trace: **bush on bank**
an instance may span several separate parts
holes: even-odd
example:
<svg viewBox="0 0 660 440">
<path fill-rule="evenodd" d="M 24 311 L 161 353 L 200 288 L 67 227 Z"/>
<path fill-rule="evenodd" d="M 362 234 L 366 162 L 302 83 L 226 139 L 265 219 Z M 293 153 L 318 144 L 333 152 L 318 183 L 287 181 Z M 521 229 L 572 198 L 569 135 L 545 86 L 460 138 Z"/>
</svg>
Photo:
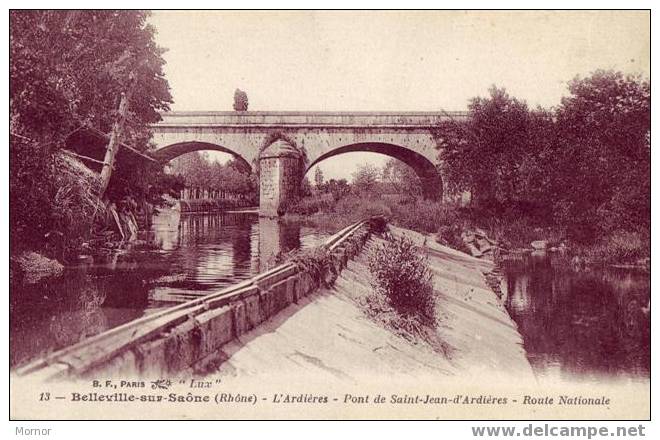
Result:
<svg viewBox="0 0 660 440">
<path fill-rule="evenodd" d="M 329 212 L 334 208 L 335 201 L 330 194 L 323 194 L 314 196 L 304 197 L 287 207 L 287 213 L 301 215 L 312 215 L 321 212 Z"/>
<path fill-rule="evenodd" d="M 348 225 L 367 218 L 380 215 L 390 218 L 392 214 L 390 207 L 376 195 L 372 197 L 361 194 L 352 193 L 336 200 L 332 197 L 328 197 L 324 195 L 313 195 L 302 198 L 288 206 L 286 210 L 287 218 L 305 223 L 329 232 L 334 232 Z"/>
<path fill-rule="evenodd" d="M 386 299 L 388 305 L 398 313 L 400 319 L 393 320 L 392 325 L 412 334 L 420 334 L 422 326 L 435 327 L 436 323 L 435 310 L 435 302 L 431 271 L 426 256 L 420 253 L 411 240 L 405 237 L 387 237 L 385 242 L 376 248 L 369 258 L 369 266 L 372 276 L 372 286 L 376 294 L 380 295 Z"/>
<path fill-rule="evenodd" d="M 291 205 L 287 211 L 288 217 L 308 216 L 302 219 L 319 227 L 327 226 L 329 230 L 335 230 L 362 219 L 378 215 L 385 216 L 392 223 L 401 227 L 424 233 L 435 234 L 439 243 L 463 251 L 467 251 L 461 237 L 461 233 L 469 222 L 454 206 L 420 198 L 393 194 L 381 196 L 375 193 L 352 193 L 335 201 L 334 198 L 315 195 L 303 198 Z"/>
<path fill-rule="evenodd" d="M 616 264 L 639 264 L 650 257 L 650 236 L 646 234 L 638 232 L 620 231 L 615 232 L 599 240 L 593 245 L 576 247 L 575 254 L 579 255 L 584 258 L 587 262 L 593 263 Z"/>
<path fill-rule="evenodd" d="M 10 270 L 10 278 L 16 277 L 22 281 L 22 283 L 31 284 L 35 283 L 44 278 L 60 276 L 63 272 L 64 268 L 60 263 L 56 261 L 34 252 L 25 252 L 11 261 Z"/>
</svg>

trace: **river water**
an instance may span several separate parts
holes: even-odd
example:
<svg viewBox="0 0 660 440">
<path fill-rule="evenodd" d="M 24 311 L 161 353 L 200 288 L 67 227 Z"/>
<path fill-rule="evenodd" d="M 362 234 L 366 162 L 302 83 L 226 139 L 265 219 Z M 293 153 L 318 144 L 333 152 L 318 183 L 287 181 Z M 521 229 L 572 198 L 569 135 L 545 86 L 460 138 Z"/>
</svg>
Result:
<svg viewBox="0 0 660 440">
<path fill-rule="evenodd" d="M 539 380 L 569 380 L 596 383 L 614 380 L 647 381 L 650 374 L 650 316 L 648 311 L 650 296 L 650 275 L 647 271 L 628 269 L 602 268 L 576 272 L 549 256 L 536 256 L 528 255 L 522 261 L 505 265 L 505 305 L 523 337 L 527 356 Z"/>
<path fill-rule="evenodd" d="M 85 338 L 167 306 L 221 289 L 275 266 L 278 253 L 318 245 L 330 235 L 296 223 L 260 218 L 255 214 L 215 214 L 181 215 L 176 211 L 168 210 L 155 217 L 152 229 L 144 238 L 148 244 L 114 252 L 93 262 L 67 268 L 62 277 L 37 284 L 12 287 L 10 298 L 10 365 L 14 367 L 42 354 L 73 344 Z M 650 276 L 648 272 L 619 269 L 602 269 L 585 272 L 574 272 L 554 263 L 553 258 L 528 256 L 522 261 L 505 265 L 504 304 L 518 325 L 530 363 L 539 378 L 599 381 L 620 378 L 628 380 L 648 380 L 650 368 L 650 320 L 647 311 L 650 295 Z"/>
<path fill-rule="evenodd" d="M 15 367 L 33 358 L 75 343 L 83 339 L 170 305 L 224 288 L 275 266 L 278 253 L 319 245 L 330 235 L 295 223 L 260 218 L 254 213 L 180 215 L 178 211 L 166 210 L 155 216 L 151 232 L 142 237 L 148 243 L 95 258 L 94 262 L 66 268 L 64 276 L 36 284 L 12 286 L 10 298 L 10 365 Z"/>
</svg>

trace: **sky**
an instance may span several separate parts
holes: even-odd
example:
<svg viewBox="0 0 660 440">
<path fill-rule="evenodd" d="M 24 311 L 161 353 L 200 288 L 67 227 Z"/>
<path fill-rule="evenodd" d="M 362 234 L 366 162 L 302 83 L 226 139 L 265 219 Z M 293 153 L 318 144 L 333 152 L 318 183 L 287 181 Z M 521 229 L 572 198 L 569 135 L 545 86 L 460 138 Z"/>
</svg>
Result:
<svg viewBox="0 0 660 440">
<path fill-rule="evenodd" d="M 338 11 L 260 11 L 156 11 L 149 21 L 157 29 L 156 42 L 167 50 L 165 71 L 174 100 L 171 110 L 232 110 L 234 89 L 240 88 L 249 94 L 249 110 L 344 111 L 414 111 L 465 110 L 471 97 L 486 96 L 489 86 L 505 87 L 511 95 L 526 101 L 530 107 L 558 105 L 562 96 L 567 94 L 567 82 L 577 75 L 585 76 L 597 69 L 610 69 L 649 76 L 650 17 L 646 11 Z M 326 178 L 349 178 L 360 163 L 369 162 L 381 166 L 387 158 L 373 153 L 350 153 L 333 157 L 319 164 Z"/>
</svg>

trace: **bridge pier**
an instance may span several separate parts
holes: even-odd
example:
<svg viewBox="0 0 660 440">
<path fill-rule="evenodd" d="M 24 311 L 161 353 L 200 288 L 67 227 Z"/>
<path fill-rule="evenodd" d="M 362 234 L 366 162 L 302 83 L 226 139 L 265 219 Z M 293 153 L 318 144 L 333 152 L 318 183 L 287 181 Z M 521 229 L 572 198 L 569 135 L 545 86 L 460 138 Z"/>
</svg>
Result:
<svg viewBox="0 0 660 440">
<path fill-rule="evenodd" d="M 302 175 L 302 156 L 296 148 L 286 141 L 279 139 L 268 146 L 259 156 L 259 176 L 260 196 L 259 215 L 267 217 L 273 217 L 281 215 L 285 212 L 287 204 L 296 200 L 299 194 Z"/>
</svg>

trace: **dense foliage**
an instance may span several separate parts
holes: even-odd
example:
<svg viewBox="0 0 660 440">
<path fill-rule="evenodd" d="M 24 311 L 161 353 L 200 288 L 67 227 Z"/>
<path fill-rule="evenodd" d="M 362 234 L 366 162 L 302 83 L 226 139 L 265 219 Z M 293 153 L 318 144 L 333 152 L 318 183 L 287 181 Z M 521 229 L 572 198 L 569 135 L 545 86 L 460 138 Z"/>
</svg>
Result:
<svg viewBox="0 0 660 440">
<path fill-rule="evenodd" d="M 469 103 L 470 119 L 461 127 L 452 126 L 443 147 L 443 159 L 453 185 L 472 192 L 473 207 L 484 215 L 505 218 L 525 217 L 543 226 L 553 225 L 563 228 L 570 239 L 585 242 L 592 241 L 596 236 L 620 230 L 644 233 L 650 226 L 650 84 L 641 78 L 610 71 L 598 71 L 586 78 L 576 78 L 569 83 L 570 95 L 562 99 L 561 105 L 551 111 L 540 109 L 530 110 L 525 103 L 510 96 L 502 89 L 491 88 L 489 98 L 475 98 Z"/>
<path fill-rule="evenodd" d="M 149 136 L 147 124 L 160 120 L 159 111 L 167 110 L 171 99 L 168 85 L 163 73 L 163 50 L 154 43 L 154 30 L 146 21 L 148 13 L 139 11 L 10 11 L 10 226 L 13 251 L 19 248 L 37 248 L 42 246 L 46 234 L 67 234 L 56 220 L 67 217 L 55 196 L 59 189 L 55 179 L 61 172 L 56 161 L 69 133 L 86 125 L 107 134 L 116 118 L 121 93 L 130 93 L 128 117 L 121 136 L 121 141 L 143 151 L 147 149 Z M 161 170 L 144 162 L 131 160 L 120 150 L 108 194 L 112 198 L 130 195 L 137 199 L 152 194 L 151 183 Z M 74 221 L 89 222 L 89 219 L 73 218 Z"/>
<path fill-rule="evenodd" d="M 346 195 L 351 191 L 351 187 L 346 179 L 331 179 L 317 187 L 318 191 L 323 194 L 330 194 L 335 201 L 339 200 Z"/>
<path fill-rule="evenodd" d="M 321 168 L 320 167 L 316 167 L 314 174 L 314 179 L 315 185 L 317 189 L 321 187 L 323 185 L 324 181 L 324 176 Z"/>
<path fill-rule="evenodd" d="M 352 184 L 355 191 L 359 193 L 369 193 L 375 191 L 378 186 L 381 179 L 381 170 L 376 166 L 369 163 L 366 163 L 358 167 L 359 168 L 352 174 Z"/>
</svg>

